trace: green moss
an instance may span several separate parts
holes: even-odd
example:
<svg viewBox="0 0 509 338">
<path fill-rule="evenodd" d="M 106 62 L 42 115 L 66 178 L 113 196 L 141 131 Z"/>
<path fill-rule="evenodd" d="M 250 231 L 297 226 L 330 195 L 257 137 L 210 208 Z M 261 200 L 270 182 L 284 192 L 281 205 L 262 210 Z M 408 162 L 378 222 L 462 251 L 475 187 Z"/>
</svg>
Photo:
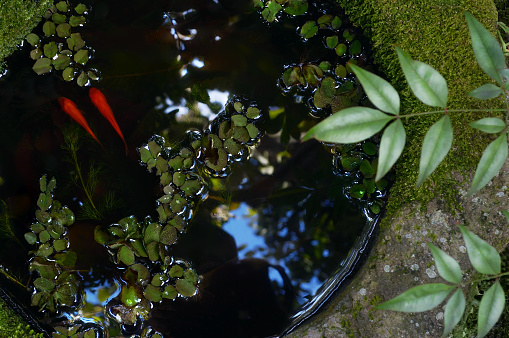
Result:
<svg viewBox="0 0 509 338">
<path fill-rule="evenodd" d="M 40 333 L 35 332 L 17 315 L 13 311 L 7 307 L 6 303 L 0 297 L 0 337 L 16 337 L 39 338 L 45 337 Z"/>
<path fill-rule="evenodd" d="M 467 97 L 465 94 L 490 80 L 477 65 L 470 43 L 468 28 L 463 11 L 468 11 L 494 34 L 498 15 L 492 0 L 473 1 L 469 0 L 417 0 L 403 4 L 397 0 L 338 0 L 352 21 L 363 28 L 372 41 L 373 57 L 380 70 L 399 92 L 401 99 L 402 114 L 406 114 L 436 110 L 431 107 L 427 107 L 415 98 L 406 84 L 394 47 L 399 46 L 414 59 L 430 64 L 440 72 L 447 81 L 449 89 L 448 109 L 464 109 L 499 108 L 503 102 L 497 99 L 482 101 Z M 392 188 L 387 219 L 404 204 L 415 201 L 424 206 L 436 196 L 441 196 L 451 210 L 462 208 L 455 200 L 456 190 L 451 188 L 459 181 L 451 173 L 467 174 L 473 171 L 490 138 L 465 125 L 485 115 L 471 113 L 452 113 L 451 117 L 455 134 L 455 138 L 452 149 L 443 162 L 425 183 L 419 189 L 415 185 L 418 173 L 421 146 L 425 133 L 441 115 L 404 119 L 407 136 L 407 143 L 402 156 L 395 167 L 397 175 L 396 181 Z"/>
<path fill-rule="evenodd" d="M 2 65 L 4 58 L 11 54 L 23 40 L 26 35 L 31 32 L 34 27 L 40 22 L 43 15 L 48 8 L 53 4 L 53 0 L 27 1 L 29 0 L 7 0 L 2 2 L 0 9 L 0 72 L 3 70 Z"/>
<path fill-rule="evenodd" d="M 358 316 L 363 308 L 362 304 L 359 302 L 355 302 L 352 308 L 352 318 L 355 320 Z"/>
</svg>

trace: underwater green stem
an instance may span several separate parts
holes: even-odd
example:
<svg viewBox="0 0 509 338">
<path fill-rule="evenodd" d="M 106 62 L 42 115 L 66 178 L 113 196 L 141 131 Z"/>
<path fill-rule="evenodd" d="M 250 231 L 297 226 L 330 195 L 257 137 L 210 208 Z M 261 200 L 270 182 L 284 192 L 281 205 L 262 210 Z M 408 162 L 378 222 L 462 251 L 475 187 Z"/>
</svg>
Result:
<svg viewBox="0 0 509 338">
<path fill-rule="evenodd" d="M 0 265 L 0 273 L 4 275 L 7 279 L 15 283 L 24 288 L 27 286 L 22 283 L 15 277 L 7 272 L 4 267 Z"/>
</svg>

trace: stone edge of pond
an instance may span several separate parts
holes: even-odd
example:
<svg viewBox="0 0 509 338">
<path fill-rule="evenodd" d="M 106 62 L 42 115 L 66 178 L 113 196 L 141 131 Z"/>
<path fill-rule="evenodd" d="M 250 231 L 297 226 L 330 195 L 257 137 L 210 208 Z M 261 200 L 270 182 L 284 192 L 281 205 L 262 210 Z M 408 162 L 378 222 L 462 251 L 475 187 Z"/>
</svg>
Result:
<svg viewBox="0 0 509 338">
<path fill-rule="evenodd" d="M 435 174 L 419 189 L 415 188 L 421 144 L 426 131 L 433 121 L 416 119 L 407 131 L 407 143 L 404 154 L 396 168 L 397 176 L 389 201 L 387 217 L 383 220 L 380 234 L 371 257 L 353 282 L 319 315 L 289 335 L 295 337 L 398 337 L 440 336 L 443 329 L 443 304 L 430 311 L 415 314 L 373 310 L 372 306 L 391 298 L 419 284 L 444 282 L 437 274 L 427 242 L 431 242 L 458 260 L 466 273 L 466 281 L 476 278 L 463 247 L 464 243 L 457 225 L 463 225 L 491 243 L 500 251 L 507 246 L 509 235 L 507 223 L 500 210 L 509 207 L 507 199 L 509 176 L 508 162 L 491 184 L 472 197 L 465 196 L 480 154 L 488 143 L 487 139 L 464 127 L 467 123 L 480 117 L 464 114 L 453 120 L 455 134 L 454 152 L 448 155 Z M 465 93 L 491 80 L 476 65 L 463 12 L 467 10 L 492 32 L 496 33 L 497 11 L 492 0 L 469 1 L 459 0 L 452 5 L 441 0 L 425 1 L 404 6 L 398 0 L 338 0 L 354 24 L 361 26 L 372 40 L 374 62 L 400 93 L 404 113 L 432 110 L 417 101 L 406 86 L 393 45 L 399 46 L 416 59 L 430 64 L 443 74 L 449 84 L 449 108 L 500 108 L 501 100 L 480 101 L 466 98 Z"/>
<path fill-rule="evenodd" d="M 22 42 L 26 35 L 32 31 L 38 24 L 41 20 L 44 14 L 53 4 L 53 0 L 42 0 L 38 1 L 22 0 L 5 0 L 0 7 L 0 74 L 4 71 L 2 64 L 4 59 L 17 49 L 17 46 Z"/>
</svg>

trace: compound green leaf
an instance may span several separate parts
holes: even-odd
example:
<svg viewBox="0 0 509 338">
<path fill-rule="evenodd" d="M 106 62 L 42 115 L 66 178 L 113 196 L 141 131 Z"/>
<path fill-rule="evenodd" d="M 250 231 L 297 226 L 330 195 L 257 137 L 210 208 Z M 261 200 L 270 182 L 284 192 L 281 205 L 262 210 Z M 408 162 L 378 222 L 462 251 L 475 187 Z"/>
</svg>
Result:
<svg viewBox="0 0 509 338">
<path fill-rule="evenodd" d="M 484 337 L 491 329 L 496 323 L 500 317 L 504 310 L 505 306 L 505 294 L 503 289 L 500 284 L 498 279 L 485 293 L 482 298 L 480 302 L 478 316 L 478 333 L 477 337 Z"/>
<path fill-rule="evenodd" d="M 405 130 L 401 119 L 397 119 L 386 128 L 382 136 L 380 145 L 378 166 L 375 181 L 377 181 L 384 177 L 398 159 L 400 156 L 405 146 L 406 136 Z"/>
<path fill-rule="evenodd" d="M 484 100 L 487 99 L 491 99 L 497 97 L 502 93 L 502 89 L 499 87 L 493 84 L 489 83 L 490 84 L 485 84 L 475 89 L 468 93 L 466 94 L 475 98 Z"/>
<path fill-rule="evenodd" d="M 485 241 L 473 233 L 469 231 L 464 227 L 460 225 L 459 227 L 464 239 L 467 249 L 468 255 L 473 267 L 479 272 L 483 274 L 497 274 L 501 272 L 501 257 L 495 248 Z"/>
<path fill-rule="evenodd" d="M 433 172 L 450 150 L 452 144 L 453 136 L 452 124 L 448 115 L 444 115 L 440 120 L 433 124 L 426 134 L 423 143 L 421 155 L 418 180 L 417 181 L 417 186 L 421 185 L 428 176 Z"/>
<path fill-rule="evenodd" d="M 485 186 L 499 171 L 503 165 L 507 157 L 508 153 L 507 134 L 503 133 L 487 146 L 480 160 L 475 173 L 471 187 L 467 195 L 471 195 Z"/>
<path fill-rule="evenodd" d="M 444 332 L 442 336 L 446 337 L 458 323 L 461 319 L 463 315 L 465 308 L 466 301 L 463 292 L 461 288 L 458 289 L 451 297 L 446 304 L 444 312 Z"/>
<path fill-rule="evenodd" d="M 440 304 L 456 286 L 447 285 L 442 283 L 432 283 L 430 284 L 425 284 L 414 287 L 394 298 L 375 307 L 375 309 L 384 310 L 391 310 L 403 312 L 421 312 L 430 310 Z"/>
<path fill-rule="evenodd" d="M 469 123 L 469 126 L 480 130 L 487 133 L 498 133 L 502 131 L 506 126 L 505 122 L 499 118 L 495 118 L 490 117 L 486 118 L 485 118 Z"/>
<path fill-rule="evenodd" d="M 457 261 L 452 257 L 431 243 L 428 243 L 428 247 L 429 246 L 434 258 L 435 262 L 439 275 L 447 281 L 456 284 L 460 284 L 462 279 L 462 272 L 460 267 Z"/>
<path fill-rule="evenodd" d="M 478 21 L 469 13 L 465 11 L 465 16 L 469 27 L 473 50 L 477 61 L 479 65 L 484 72 L 500 84 L 504 83 L 503 82 L 499 72 L 505 68 L 505 60 L 503 52 L 495 37 Z"/>
<path fill-rule="evenodd" d="M 372 136 L 378 132 L 390 121 L 395 118 L 377 110 L 364 107 L 351 107 L 340 111 L 327 118 L 309 130 L 302 140 L 305 141 L 313 137 L 321 141 L 337 143 L 356 143 L 366 139 Z"/>
<path fill-rule="evenodd" d="M 427 105 L 441 107 L 445 108 L 447 104 L 448 90 L 446 81 L 441 74 L 429 65 L 419 61 L 412 60 L 409 55 L 404 52 L 401 48 L 396 47 L 397 52 L 400 63 L 406 79 L 414 95 L 422 102 Z"/>
<path fill-rule="evenodd" d="M 400 107 L 400 99 L 398 94 L 394 87 L 385 80 L 378 76 L 353 64 L 348 64 L 357 77 L 370 101 L 379 109 L 390 114 L 398 115 Z"/>
</svg>

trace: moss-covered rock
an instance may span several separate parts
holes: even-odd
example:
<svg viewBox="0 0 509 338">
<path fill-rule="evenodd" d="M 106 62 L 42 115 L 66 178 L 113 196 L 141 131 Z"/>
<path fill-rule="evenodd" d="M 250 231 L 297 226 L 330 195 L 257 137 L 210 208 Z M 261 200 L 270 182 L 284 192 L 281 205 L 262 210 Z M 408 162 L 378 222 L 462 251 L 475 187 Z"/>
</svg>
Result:
<svg viewBox="0 0 509 338">
<path fill-rule="evenodd" d="M 4 299 L 0 298 L 0 337 L 16 337 L 39 338 L 44 338 L 43 334 L 36 332 L 30 328 L 30 326 L 25 323 L 21 317 L 20 317 L 11 310 L 3 300 Z"/>
<path fill-rule="evenodd" d="M 45 11 L 53 4 L 53 0 L 42 0 L 38 1 L 22 0 L 7 0 L 2 2 L 0 9 L 0 74 L 3 70 L 2 65 L 4 58 L 11 54 L 23 40 L 27 34 L 31 32 L 34 27 L 40 22 Z"/>
<path fill-rule="evenodd" d="M 372 306 L 390 299 L 414 286 L 426 283 L 444 282 L 438 275 L 427 242 L 432 242 L 458 260 L 463 270 L 466 284 L 476 276 L 468 260 L 463 241 L 457 225 L 461 223 L 500 250 L 507 244 L 509 232 L 505 218 L 499 210 L 509 208 L 508 197 L 509 167 L 506 163 L 501 172 L 488 186 L 472 197 L 465 197 L 480 155 L 491 139 L 466 126 L 468 122 L 478 119 L 480 114 L 452 114 L 455 140 L 451 152 L 433 175 L 419 189 L 415 187 L 418 172 L 421 146 L 426 130 L 441 116 L 413 118 L 405 124 L 407 131 L 407 144 L 403 155 L 396 167 L 396 181 L 391 191 L 387 216 L 383 221 L 379 237 L 369 260 L 351 284 L 316 319 L 292 333 L 293 336 L 320 337 L 439 337 L 443 329 L 443 310 L 441 306 L 423 313 L 406 313 L 373 310 Z M 495 35 L 497 12 L 492 0 L 419 0 L 402 2 L 397 0 L 338 0 L 354 23 L 362 27 L 372 42 L 374 59 L 378 69 L 400 93 L 403 114 L 436 110 L 422 104 L 415 98 L 406 84 L 394 47 L 399 46 L 413 58 L 431 64 L 446 78 L 449 89 L 449 109 L 461 109 L 500 108 L 501 100 L 480 101 L 467 97 L 466 93 L 490 80 L 477 65 L 472 49 L 467 25 L 463 12 L 467 10 Z M 472 292 L 467 289 L 467 302 L 473 298 Z"/>
</svg>

